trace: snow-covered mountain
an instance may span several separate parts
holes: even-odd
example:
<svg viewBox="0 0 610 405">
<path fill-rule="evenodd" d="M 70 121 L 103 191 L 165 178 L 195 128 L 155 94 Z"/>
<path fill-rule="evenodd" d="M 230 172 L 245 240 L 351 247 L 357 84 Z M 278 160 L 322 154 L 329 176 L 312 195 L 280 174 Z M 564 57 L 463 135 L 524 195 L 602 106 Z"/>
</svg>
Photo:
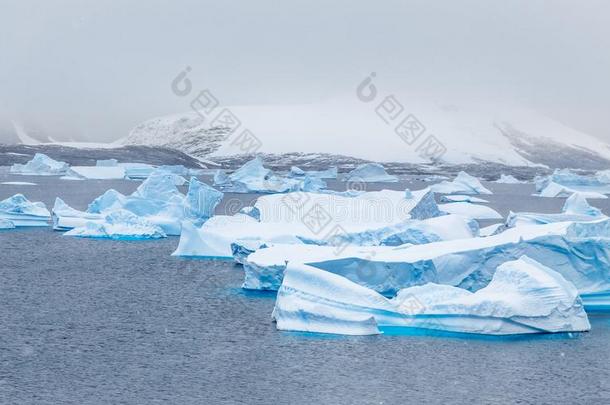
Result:
<svg viewBox="0 0 610 405">
<path fill-rule="evenodd" d="M 208 117 L 193 111 L 151 119 L 135 127 L 128 136 L 118 142 L 127 145 L 139 144 L 171 147 L 198 157 L 220 157 L 252 152 L 271 154 L 326 154 L 339 155 L 381 162 L 427 163 L 439 157 L 441 162 L 449 164 L 466 164 L 482 162 L 492 162 L 512 166 L 531 166 L 543 164 L 552 167 L 597 168 L 610 165 L 610 146 L 597 138 L 575 130 L 535 112 L 504 107 L 478 106 L 460 106 L 420 102 L 392 110 L 391 103 L 368 103 L 357 100 L 337 100 L 316 104 L 277 106 L 241 106 L 229 107 L 230 112 L 240 121 L 240 126 L 232 134 L 228 124 L 213 120 L 223 110 L 220 106 Z M 423 153 L 426 142 L 440 141 L 436 155 Z M 244 147 L 243 128 L 251 131 L 249 144 Z M 407 130 L 404 126 L 396 132 L 399 123 L 412 124 L 415 116 L 418 123 Z"/>
</svg>

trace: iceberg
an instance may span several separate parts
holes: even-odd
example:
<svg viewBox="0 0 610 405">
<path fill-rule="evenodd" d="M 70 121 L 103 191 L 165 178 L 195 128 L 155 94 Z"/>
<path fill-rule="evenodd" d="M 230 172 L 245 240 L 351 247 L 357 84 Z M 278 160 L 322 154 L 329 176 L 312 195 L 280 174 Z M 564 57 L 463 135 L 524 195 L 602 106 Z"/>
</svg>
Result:
<svg viewBox="0 0 610 405">
<path fill-rule="evenodd" d="M 544 197 L 568 197 L 575 193 L 580 193 L 583 197 L 593 199 L 605 199 L 609 198 L 606 195 L 596 191 L 579 190 L 565 186 L 559 184 L 554 182 L 550 182 L 536 194 L 532 194 L 535 196 Z"/>
<path fill-rule="evenodd" d="M 438 206 L 441 211 L 451 214 L 460 215 L 468 218 L 481 220 L 486 219 L 501 219 L 502 217 L 498 212 L 489 207 L 477 204 L 473 204 L 468 202 L 455 202 L 451 203 L 441 204 Z"/>
<path fill-rule="evenodd" d="M 502 174 L 501 175 L 499 179 L 495 181 L 495 183 L 504 184 L 525 184 L 528 182 L 519 180 L 512 175 L 508 175 Z"/>
<path fill-rule="evenodd" d="M 524 256 L 516 260 L 505 262 L 497 268 L 491 281 L 486 287 L 474 293 L 455 287 L 430 283 L 401 290 L 394 299 L 388 299 L 374 291 L 335 274 L 301 264 L 290 264 L 278 293 L 272 316 L 278 330 L 355 335 L 368 335 L 399 330 L 407 333 L 412 329 L 458 333 L 493 335 L 508 335 L 542 333 L 583 332 L 590 330 L 590 324 L 575 287 L 556 272 Z"/>
<path fill-rule="evenodd" d="M 44 176 L 55 175 L 65 175 L 70 167 L 67 163 L 54 160 L 46 155 L 41 153 L 36 153 L 32 160 L 31 160 L 25 164 L 15 164 L 11 166 L 10 171 L 11 174 L 31 175 L 40 175 Z"/>
<path fill-rule="evenodd" d="M 555 222 L 571 221 L 578 222 L 595 221 L 606 217 L 599 209 L 589 205 L 586 199 L 579 191 L 568 197 L 560 214 L 550 214 L 523 212 L 517 213 L 510 212 L 506 222 L 507 227 L 513 227 L 523 225 L 545 224 Z"/>
<path fill-rule="evenodd" d="M 121 209 L 128 211 L 158 226 L 168 235 L 180 235 L 183 221 L 190 221 L 199 225 L 212 216 L 216 207 L 223 197 L 222 193 L 192 177 L 189 183 L 187 195 L 183 195 L 175 186 L 175 174 L 163 172 L 157 172 L 150 175 L 130 196 L 126 196 L 112 189 L 108 190 L 89 204 L 86 212 L 76 210 L 66 205 L 62 200 L 58 198 L 53 209 L 53 221 L 55 230 L 66 230 L 78 227 L 83 227 L 88 222 L 103 222 L 105 217 L 109 212 Z"/>
<path fill-rule="evenodd" d="M 135 180 L 142 180 L 148 178 L 150 174 L 155 171 L 155 167 L 151 165 L 143 163 L 119 163 L 118 165 L 124 169 L 125 173 L 125 178 Z"/>
<path fill-rule="evenodd" d="M 10 221 L 13 227 L 29 227 L 48 226 L 48 221 L 51 219 L 50 214 L 43 202 L 31 202 L 23 194 L 15 194 L 15 195 L 4 200 L 0 201 L 0 220 Z M 4 224 L 8 227 L 11 227 L 8 222 Z"/>
<path fill-rule="evenodd" d="M 411 287 L 414 275 L 420 275 L 425 267 L 430 282 L 463 288 L 474 292 L 488 285 L 495 270 L 502 263 L 525 255 L 556 271 L 576 286 L 587 309 L 610 309 L 610 218 L 588 222 L 561 222 L 529 226 L 519 226 L 491 236 L 442 241 L 419 245 L 346 247 L 341 250 L 329 246 L 301 245 L 282 246 L 278 244 L 258 250 L 247 257 L 244 267 L 246 277 L 257 278 L 257 274 L 262 274 L 266 280 L 273 280 L 273 285 L 280 285 L 286 262 L 301 262 L 337 274 L 382 293 L 390 295 L 403 288 Z M 248 285 L 256 285 L 256 281 L 250 280 Z M 250 262 L 253 270 L 248 276 Z"/>
<path fill-rule="evenodd" d="M 534 182 L 539 196 L 548 197 L 565 197 L 575 192 L 580 192 L 589 198 L 607 198 L 599 195 L 610 194 L 610 179 L 607 171 L 599 171 L 593 176 L 580 175 L 569 169 L 556 169 L 550 176 L 542 177 L 537 177 Z"/>
<path fill-rule="evenodd" d="M 224 191 L 239 193 L 282 193 L 301 190 L 307 188 L 313 191 L 317 187 L 321 188 L 327 185 L 320 179 L 312 179 L 307 175 L 303 180 L 297 179 L 285 178 L 275 175 L 271 170 L 264 167 L 262 159 L 259 156 L 244 164 L 244 165 L 228 176 L 218 169 L 214 176 L 214 185 L 219 187 Z"/>
<path fill-rule="evenodd" d="M 82 226 L 74 228 L 65 233 L 64 236 L 70 236 L 120 240 L 131 240 L 154 239 L 163 238 L 167 236 L 163 230 L 158 226 L 153 224 L 147 220 L 128 211 L 119 209 L 106 214 L 103 221 L 88 221 Z"/>
<path fill-rule="evenodd" d="M 292 166 L 289 173 L 289 177 L 298 178 L 309 176 L 310 178 L 325 179 L 336 179 L 338 175 L 337 167 L 332 167 L 328 169 L 319 171 L 305 171 L 295 166 Z"/>
<path fill-rule="evenodd" d="M 384 167 L 380 164 L 376 163 L 366 163 L 358 166 L 350 172 L 345 176 L 344 181 L 357 182 L 397 182 L 398 180 L 397 176 L 390 175 L 386 172 Z"/>
<path fill-rule="evenodd" d="M 22 185 L 31 186 L 35 186 L 38 184 L 30 182 L 11 181 L 6 181 L 8 182 L 4 182 L 0 183 L 0 184 L 5 185 Z"/>
<path fill-rule="evenodd" d="M 1 218 L 0 219 L 0 230 L 13 229 L 15 228 L 15 226 L 13 222 L 9 220 Z"/>
<path fill-rule="evenodd" d="M 118 166 L 118 161 L 115 159 L 102 159 L 96 161 L 96 166 L 101 167 L 114 167 Z"/>
<path fill-rule="evenodd" d="M 86 179 L 100 179 L 104 180 L 109 179 L 123 179 L 125 176 L 125 168 L 118 166 L 71 166 L 66 175 L 72 177 L 76 177 Z"/>
<path fill-rule="evenodd" d="M 192 256 L 208 258 L 232 258 L 231 244 L 241 239 L 260 239 L 266 242 L 278 242 L 327 244 L 333 241 L 346 240 L 341 235 L 362 234 L 369 232 L 369 238 L 391 235 L 389 227 L 411 219 L 422 219 L 435 217 L 441 214 L 434 200 L 434 195 L 427 189 L 412 192 L 412 198 L 405 198 L 405 193 L 400 191 L 386 190 L 364 193 L 354 197 L 348 197 L 331 194 L 300 192 L 260 196 L 254 206 L 255 217 L 240 213 L 233 216 L 216 216 L 205 222 L 201 228 L 191 227 L 182 232 L 179 245 L 173 255 L 180 256 Z"/>
<path fill-rule="evenodd" d="M 450 182 L 446 180 L 430 186 L 431 190 L 437 193 L 448 194 L 492 194 L 492 192 L 483 186 L 478 179 L 470 175 L 463 171 L 460 171 L 454 180 Z"/>
<path fill-rule="evenodd" d="M 468 195 L 443 195 L 440 200 L 442 202 L 458 202 L 479 203 L 488 203 L 489 201 L 476 197 Z"/>
</svg>

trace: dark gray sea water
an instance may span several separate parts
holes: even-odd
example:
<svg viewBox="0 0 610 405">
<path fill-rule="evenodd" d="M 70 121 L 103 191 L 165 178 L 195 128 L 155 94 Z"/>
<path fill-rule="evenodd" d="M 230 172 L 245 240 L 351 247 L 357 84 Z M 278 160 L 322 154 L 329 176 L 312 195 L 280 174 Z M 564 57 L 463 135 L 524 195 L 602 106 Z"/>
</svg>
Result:
<svg viewBox="0 0 610 405">
<path fill-rule="evenodd" d="M 178 238 L 141 242 L 100 241 L 65 237 L 49 228 L 0 232 L 0 404 L 271 404 L 385 404 L 428 403 L 451 404 L 539 404 L 610 403 L 610 316 L 591 314 L 592 332 L 570 336 L 543 336 L 502 339 L 427 336 L 342 337 L 278 332 L 270 318 L 274 302 L 273 294 L 246 293 L 241 290 L 242 270 L 230 262 L 183 260 L 169 256 L 178 243 Z M 44 201 L 50 208 L 56 195 L 80 210 L 109 187 L 128 194 L 140 183 L 127 181 L 68 181 L 42 177 L 10 176 L 0 167 L 0 181 L 32 181 L 38 186 L 0 185 L 0 200 L 20 191 L 32 200 Z M 530 197 L 534 186 L 484 184 L 494 191 L 489 204 L 506 216 L 508 210 L 521 211 L 559 212 L 564 200 Z M 237 208 L 234 197 L 249 203 L 256 195 L 230 195 L 225 198 L 231 212 Z M 426 183 L 409 181 L 389 186 L 393 188 L 421 188 Z M 610 200 L 590 201 L 610 215 Z"/>
</svg>

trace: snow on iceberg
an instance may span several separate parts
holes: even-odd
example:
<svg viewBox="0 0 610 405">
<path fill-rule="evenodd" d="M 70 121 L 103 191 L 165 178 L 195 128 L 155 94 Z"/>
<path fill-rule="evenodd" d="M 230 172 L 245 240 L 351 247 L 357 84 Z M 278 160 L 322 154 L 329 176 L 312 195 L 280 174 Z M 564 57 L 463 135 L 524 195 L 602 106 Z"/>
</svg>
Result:
<svg viewBox="0 0 610 405">
<path fill-rule="evenodd" d="M 46 155 L 41 153 L 36 153 L 32 160 L 31 160 L 25 164 L 15 164 L 11 166 L 10 171 L 11 174 L 33 175 L 41 175 L 45 176 L 52 175 L 65 175 L 70 167 L 67 163 L 54 160 Z"/>
<path fill-rule="evenodd" d="M 495 181 L 495 183 L 504 184 L 525 184 L 528 182 L 519 180 L 512 175 L 508 175 L 502 174 L 501 175 L 499 179 Z"/>
<path fill-rule="evenodd" d="M 193 177 L 189 183 L 189 188 L 186 196 L 181 193 L 174 184 L 174 175 L 163 172 L 156 172 L 143 182 L 132 195 L 126 196 L 112 189 L 108 190 L 90 204 L 86 212 L 76 210 L 68 206 L 61 200 L 57 198 L 53 212 L 54 230 L 64 230 L 84 226 L 86 222 L 102 222 L 109 212 L 119 209 L 126 210 L 160 227 L 168 235 L 180 235 L 183 221 L 190 221 L 200 224 L 209 218 L 222 198 L 223 194 Z"/>
<path fill-rule="evenodd" d="M 224 191 L 240 193 L 283 193 L 293 191 L 317 191 L 326 187 L 326 183 L 320 178 L 313 178 L 307 175 L 300 179 L 292 178 L 285 178 L 274 174 L 271 170 L 264 167 L 261 157 L 256 157 L 248 162 L 231 174 L 227 176 L 223 171 L 219 170 L 214 174 L 214 185 L 219 187 Z"/>
<path fill-rule="evenodd" d="M 0 220 L 10 221 L 14 227 L 23 227 L 48 226 L 48 221 L 51 219 L 50 214 L 43 202 L 31 202 L 23 194 L 15 194 L 15 195 L 4 200 L 0 201 Z"/>
<path fill-rule="evenodd" d="M 397 182 L 398 180 L 397 176 L 390 175 L 386 172 L 385 168 L 380 164 L 376 163 L 366 163 L 358 166 L 350 172 L 345 176 L 344 181 L 357 182 Z"/>
<path fill-rule="evenodd" d="M 608 198 L 604 195 L 610 193 L 610 179 L 605 170 L 598 172 L 593 176 L 580 175 L 569 169 L 556 169 L 550 176 L 538 177 L 535 180 L 535 186 L 539 196 L 546 197 L 566 197 L 575 192 L 580 192 L 588 198 Z"/>
<path fill-rule="evenodd" d="M 315 171 L 305 171 L 295 166 L 292 166 L 289 173 L 289 177 L 300 178 L 306 176 L 313 178 L 324 179 L 336 179 L 338 175 L 337 167 L 332 167 L 325 170 Z"/>
<path fill-rule="evenodd" d="M 232 257 L 231 244 L 241 239 L 260 239 L 266 242 L 312 243 L 325 244 L 341 235 L 346 235 L 378 231 L 378 235 L 383 234 L 388 227 L 412 218 L 417 219 L 430 218 L 441 214 L 434 200 L 433 193 L 426 189 L 413 192 L 412 198 L 406 199 L 404 192 L 387 190 L 363 193 L 355 197 L 350 197 L 327 194 L 300 192 L 260 196 L 254 206 L 258 220 L 249 215 L 239 214 L 232 216 L 217 216 L 204 223 L 201 228 L 189 227 L 187 232 L 182 233 L 179 245 L 173 255 L 213 258 L 223 257 L 228 259 Z"/>
<path fill-rule="evenodd" d="M 453 181 L 444 181 L 430 186 L 431 190 L 438 193 L 449 194 L 492 194 L 492 192 L 483 186 L 477 178 L 470 175 L 461 170 Z"/>
<path fill-rule="evenodd" d="M 103 221 L 88 221 L 82 226 L 74 228 L 65 233 L 64 236 L 71 236 L 91 238 L 122 240 L 131 240 L 154 239 L 163 238 L 167 236 L 160 226 L 155 225 L 149 221 L 126 210 L 119 209 L 111 212 L 104 216 Z"/>
<path fill-rule="evenodd" d="M 503 217 L 496 211 L 489 207 L 477 204 L 473 204 L 468 202 L 454 202 L 450 203 L 442 204 L 438 206 L 441 211 L 451 214 L 463 216 L 467 218 L 483 220 L 484 219 L 500 219 Z"/>
<path fill-rule="evenodd" d="M 0 230 L 13 229 L 15 228 L 15 226 L 13 222 L 9 220 L 2 218 L 0 218 Z"/>
<path fill-rule="evenodd" d="M 535 196 L 542 197 L 568 197 L 575 193 L 580 193 L 583 197 L 591 199 L 607 199 L 608 197 L 604 194 L 598 191 L 584 190 L 581 188 L 580 190 L 573 188 L 567 187 L 554 182 L 550 182 L 536 194 L 532 194 Z"/>
<path fill-rule="evenodd" d="M 272 316 L 279 330 L 356 335 L 379 334 L 386 330 L 400 330 L 421 329 L 446 332 L 493 335 L 507 335 L 541 333 L 582 332 L 590 330 L 590 325 L 576 288 L 555 271 L 525 256 L 513 261 L 505 262 L 497 268 L 491 281 L 486 287 L 474 293 L 455 287 L 430 283 L 401 290 L 396 297 L 390 300 L 374 291 L 335 274 L 301 264 L 290 264 L 278 293 Z"/>
<path fill-rule="evenodd" d="M 516 227 L 492 236 L 435 242 L 421 245 L 346 247 L 341 250 L 328 246 L 282 246 L 277 245 L 259 250 L 248 256 L 246 261 L 256 265 L 249 277 L 256 278 L 258 273 L 277 285 L 282 278 L 286 262 L 300 262 L 341 275 L 384 294 L 390 294 L 415 284 L 402 284 L 412 280 L 425 269 L 430 282 L 454 286 L 476 291 L 486 286 L 490 281 L 496 268 L 505 261 L 515 260 L 525 255 L 556 271 L 576 286 L 586 306 L 591 309 L 610 308 L 610 218 L 597 221 L 577 223 L 561 222 L 542 225 Z M 256 281 L 251 280 L 250 285 L 256 285 Z M 248 271 L 246 262 L 244 269 Z"/>
<path fill-rule="evenodd" d="M 458 202 L 479 203 L 487 203 L 490 201 L 468 195 L 443 195 L 440 200 L 442 202 Z"/>
<path fill-rule="evenodd" d="M 531 225 L 567 221 L 581 222 L 598 220 L 606 217 L 599 209 L 589 205 L 585 197 L 579 191 L 567 198 L 561 213 L 557 214 L 532 213 L 528 212 L 509 213 L 506 223 L 507 227 L 513 227 L 523 225 Z"/>
</svg>

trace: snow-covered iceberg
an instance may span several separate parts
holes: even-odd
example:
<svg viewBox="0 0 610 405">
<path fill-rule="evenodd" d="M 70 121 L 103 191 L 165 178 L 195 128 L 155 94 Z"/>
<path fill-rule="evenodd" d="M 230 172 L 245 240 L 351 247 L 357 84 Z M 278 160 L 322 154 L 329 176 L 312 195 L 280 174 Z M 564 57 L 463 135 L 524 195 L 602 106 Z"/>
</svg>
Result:
<svg viewBox="0 0 610 405">
<path fill-rule="evenodd" d="M 276 175 L 271 170 L 264 167 L 261 157 L 256 157 L 245 164 L 230 175 L 226 175 L 222 170 L 218 170 L 214 176 L 214 185 L 219 187 L 224 191 L 240 193 L 284 193 L 292 191 L 317 191 L 326 187 L 326 183 L 320 178 L 311 177 L 306 174 L 300 178 L 287 178 Z"/>
<path fill-rule="evenodd" d="M 398 177 L 391 175 L 389 175 L 381 164 L 375 163 L 366 163 L 358 166 L 345 176 L 344 181 L 357 182 L 398 182 Z"/>
<path fill-rule="evenodd" d="M 520 212 L 516 213 L 510 212 L 506 222 L 507 227 L 519 226 L 524 224 L 531 225 L 567 221 L 582 222 L 598 220 L 606 217 L 599 209 L 591 206 L 580 192 L 576 192 L 567 198 L 561 213 L 557 214 L 532 213 L 528 212 Z"/>
<path fill-rule="evenodd" d="M 492 236 L 434 242 L 421 245 L 347 247 L 341 250 L 326 246 L 307 245 L 281 246 L 277 244 L 257 251 L 247 257 L 244 268 L 248 273 L 248 263 L 252 263 L 253 270 L 249 276 L 253 279 L 262 274 L 265 280 L 273 280 L 276 286 L 282 278 L 286 262 L 302 262 L 342 276 L 388 295 L 414 284 L 403 284 L 410 281 L 425 268 L 430 282 L 449 285 L 476 291 L 486 286 L 491 279 L 496 268 L 505 261 L 515 260 L 525 255 L 558 272 L 578 289 L 586 306 L 591 309 L 610 308 L 610 218 L 596 221 L 578 223 L 570 222 L 560 222 L 541 225 L 514 227 Z M 256 281 L 251 280 L 250 285 L 256 285 Z"/>
<path fill-rule="evenodd" d="M 223 197 L 222 193 L 192 177 L 189 183 L 189 187 L 186 197 L 175 187 L 175 175 L 163 172 L 157 172 L 150 175 L 130 196 L 126 196 L 113 189 L 107 191 L 90 203 L 85 212 L 76 210 L 66 205 L 61 199 L 57 199 L 53 211 L 54 230 L 66 230 L 78 227 L 83 227 L 88 222 L 104 222 L 108 213 L 120 209 L 128 211 L 161 228 L 166 235 L 180 235 L 183 221 L 193 222 L 199 225 L 213 215 L 215 208 Z"/>
<path fill-rule="evenodd" d="M 40 175 L 44 176 L 55 175 L 65 175 L 70 168 L 69 164 L 55 160 L 42 153 L 36 153 L 32 160 L 31 160 L 25 164 L 13 164 L 10 169 L 10 174 L 33 175 Z"/>
<path fill-rule="evenodd" d="M 495 183 L 504 184 L 524 184 L 528 182 L 519 180 L 518 179 L 511 175 L 509 175 L 501 174 L 501 175 L 499 179 L 495 181 Z"/>
<path fill-rule="evenodd" d="M 342 235 L 358 235 L 362 238 L 364 233 L 378 237 L 391 235 L 389 227 L 399 224 L 407 220 L 431 218 L 441 214 L 434 200 L 433 193 L 425 189 L 412 192 L 412 197 L 407 199 L 404 192 L 388 190 L 364 193 L 354 197 L 342 196 L 331 194 L 300 192 L 267 195 L 259 197 L 253 209 L 257 212 L 256 216 L 241 214 L 213 217 L 200 228 L 190 227 L 183 229 L 179 245 L 173 255 L 219 258 L 232 258 L 231 244 L 241 239 L 259 239 L 266 242 L 277 242 L 329 244 L 334 240 L 343 242 Z"/>
<path fill-rule="evenodd" d="M 68 176 L 81 178 L 86 179 L 99 179 L 103 180 L 112 179 L 121 179 L 125 178 L 125 168 L 120 166 L 71 166 L 66 175 Z"/>
<path fill-rule="evenodd" d="M 163 238 L 167 236 L 161 227 L 152 223 L 144 218 L 125 210 L 120 209 L 111 212 L 104 216 L 103 221 L 88 221 L 82 226 L 74 228 L 63 234 L 66 236 L 73 236 L 91 238 L 123 240 L 131 240 L 154 239 Z"/>
<path fill-rule="evenodd" d="M 444 212 L 451 214 L 460 215 L 467 218 L 484 220 L 482 219 L 499 219 L 503 217 L 500 214 L 492 208 L 485 206 L 468 202 L 451 202 L 453 203 L 440 204 L 439 209 Z"/>
<path fill-rule="evenodd" d="M 480 203 L 488 203 L 489 201 L 476 197 L 469 195 L 443 195 L 440 199 L 441 202 L 459 202 Z"/>
<path fill-rule="evenodd" d="M 306 171 L 299 168 L 295 166 L 292 166 L 289 173 L 289 177 L 300 178 L 307 176 L 312 178 L 325 179 L 336 179 L 338 175 L 337 167 L 332 167 L 328 169 L 324 170 L 316 171 Z"/>
<path fill-rule="evenodd" d="M 155 167 L 151 165 L 143 163 L 119 163 L 118 165 L 124 169 L 125 173 L 125 177 L 128 179 L 137 180 L 142 180 L 147 178 L 155 171 Z"/>
<path fill-rule="evenodd" d="M 495 335 L 571 332 L 582 332 L 590 330 L 590 324 L 575 287 L 552 269 L 524 256 L 514 261 L 505 262 L 497 268 L 491 281 L 486 287 L 474 293 L 455 287 L 431 283 L 402 290 L 391 300 L 369 289 L 340 276 L 302 264 L 290 264 L 278 293 L 272 316 L 279 330 L 356 335 L 378 334 L 388 330 L 408 332 L 413 329 L 460 333 Z"/>
<path fill-rule="evenodd" d="M 31 202 L 23 194 L 15 194 L 15 195 L 4 200 L 0 201 L 0 220 L 10 221 L 14 227 L 27 227 L 48 226 L 48 221 L 51 219 L 50 214 L 43 202 Z M 5 223 L 8 228 L 11 224 Z"/>
<path fill-rule="evenodd" d="M 2 218 L 0 218 L 0 230 L 13 229 L 15 228 L 15 226 L 13 222 L 9 220 Z"/>
<path fill-rule="evenodd" d="M 576 173 L 572 170 L 568 169 L 557 169 L 549 176 L 537 177 L 534 182 L 539 196 L 546 197 L 566 197 L 576 192 L 580 192 L 588 198 L 608 198 L 604 195 L 610 193 L 610 177 L 606 171 L 601 171 L 592 176 L 583 175 Z"/>
<path fill-rule="evenodd" d="M 565 186 L 554 182 L 550 182 L 540 189 L 538 193 L 534 194 L 534 196 L 545 197 L 568 197 L 575 193 L 580 193 L 583 197 L 591 199 L 607 199 L 608 197 L 600 192 L 592 190 L 589 188 L 586 190 L 582 188 L 578 189 Z"/>
<path fill-rule="evenodd" d="M 484 187 L 478 179 L 461 170 L 454 180 L 450 182 L 446 180 L 430 186 L 431 190 L 438 193 L 449 194 L 493 194 L 490 190 Z"/>
</svg>

